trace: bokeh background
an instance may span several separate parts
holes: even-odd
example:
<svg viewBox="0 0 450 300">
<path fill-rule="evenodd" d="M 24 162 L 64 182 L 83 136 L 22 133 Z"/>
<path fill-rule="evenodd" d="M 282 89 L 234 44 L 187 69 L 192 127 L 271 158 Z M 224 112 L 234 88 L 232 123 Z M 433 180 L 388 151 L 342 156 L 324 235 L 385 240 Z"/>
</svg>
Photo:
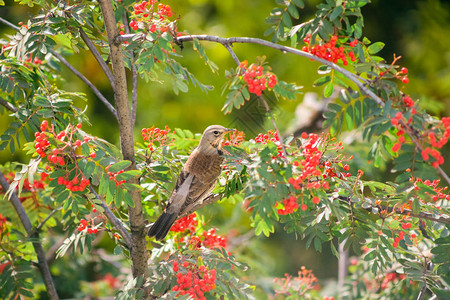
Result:
<svg viewBox="0 0 450 300">
<path fill-rule="evenodd" d="M 373 42 L 381 41 L 387 44 L 379 55 L 391 62 L 394 54 L 403 56 L 399 64 L 409 69 L 410 82 L 403 90 L 415 99 L 421 98 L 421 107 L 438 116 L 448 116 L 450 109 L 450 2 L 435 0 L 376 0 L 362 9 L 365 20 L 364 35 Z M 187 43 L 182 51 L 177 50 L 183 57 L 181 62 L 203 83 L 214 86 L 214 90 L 205 93 L 191 85 L 188 93 L 174 94 L 169 77 L 162 76 L 163 82 L 139 82 L 139 102 L 136 126 L 136 140 L 140 139 L 140 128 L 153 126 L 188 129 L 195 132 L 202 132 L 205 127 L 211 124 L 221 124 L 235 127 L 246 132 L 248 139 L 272 127 L 259 115 L 246 121 L 245 108 L 240 112 L 224 115 L 221 111 L 226 95 L 221 92 L 225 83 L 224 71 L 235 67 L 235 63 L 221 45 L 205 42 L 204 46 L 210 59 L 219 66 L 219 74 L 211 74 L 210 70 L 192 49 L 191 44 Z M 275 5 L 275 0 L 167 0 L 175 15 L 180 15 L 178 30 L 195 34 L 210 34 L 224 37 L 243 36 L 266 38 L 264 33 L 268 27 L 264 20 Z M 330 249 L 324 248 L 321 254 L 306 249 L 305 244 L 294 236 L 278 232 L 269 239 L 248 236 L 256 240 L 251 248 L 246 248 L 245 242 L 236 249 L 241 254 L 238 258 L 249 263 L 255 273 L 260 275 L 261 280 L 286 273 L 296 274 L 300 267 L 304 265 L 324 281 L 337 276 L 337 261 L 331 254 Z M 322 93 L 322 89 L 312 87 L 312 83 L 319 77 L 316 72 L 318 64 L 303 58 L 284 54 L 261 46 L 236 44 L 233 48 L 240 59 L 252 62 L 259 56 L 265 56 L 274 72 L 282 80 L 304 86 L 303 92 Z M 113 117 L 82 82 L 63 66 L 65 82 L 63 89 L 86 93 L 90 101 L 81 105 L 86 107 L 92 126 L 84 129 L 118 144 L 118 131 L 114 124 Z M 211 222 L 221 228 L 220 233 L 227 233 L 239 226 L 239 235 L 252 230 L 249 225 L 248 216 L 242 209 L 240 203 L 225 202 L 202 211 L 205 216 L 215 216 Z M 70 55 L 67 59 L 88 78 L 111 100 L 113 96 L 106 78 L 91 55 L 85 50 L 78 55 Z M 303 95 L 299 95 L 296 101 L 272 101 L 277 123 L 283 133 L 291 126 L 296 106 L 302 102 Z M 19 5 L 11 0 L 6 0 L 6 5 L 0 8 L 0 16 L 15 24 L 26 21 L 38 8 Z M 304 10 L 300 12 L 302 22 L 309 20 L 315 12 L 315 6 L 322 1 L 308 0 Z M 5 149 L 0 155 L 0 163 L 15 160 L 27 160 L 21 152 L 14 157 Z M 385 168 L 368 171 L 377 179 L 389 173 L 389 164 Z M 10 28 L 0 24 L 0 37 L 14 33 Z M 0 120 L 1 132 L 7 128 L 8 117 L 4 114 Z M 89 258 L 85 258 L 84 266 L 89 266 Z"/>
</svg>

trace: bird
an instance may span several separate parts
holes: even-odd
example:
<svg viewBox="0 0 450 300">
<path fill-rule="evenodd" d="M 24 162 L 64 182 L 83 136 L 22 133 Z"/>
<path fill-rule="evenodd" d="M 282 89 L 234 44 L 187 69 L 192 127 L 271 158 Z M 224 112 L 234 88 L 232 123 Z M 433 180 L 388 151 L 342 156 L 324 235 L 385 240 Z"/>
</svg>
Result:
<svg viewBox="0 0 450 300">
<path fill-rule="evenodd" d="M 148 233 L 148 237 L 154 237 L 159 241 L 163 240 L 168 233 L 173 223 L 181 216 L 192 209 L 198 203 L 202 203 L 205 198 L 209 196 L 216 184 L 218 178 L 222 170 L 223 155 L 221 143 L 226 133 L 235 130 L 226 128 L 220 125 L 211 125 L 205 129 L 198 145 L 189 156 L 180 173 L 167 205 L 163 212 L 151 227 Z"/>
</svg>

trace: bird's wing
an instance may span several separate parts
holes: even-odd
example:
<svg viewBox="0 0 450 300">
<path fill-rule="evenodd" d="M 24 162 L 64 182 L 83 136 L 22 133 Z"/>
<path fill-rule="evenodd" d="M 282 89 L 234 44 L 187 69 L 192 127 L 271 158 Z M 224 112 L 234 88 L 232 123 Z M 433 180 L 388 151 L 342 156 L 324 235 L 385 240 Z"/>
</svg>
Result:
<svg viewBox="0 0 450 300">
<path fill-rule="evenodd" d="M 195 203 L 202 201 L 210 194 L 216 185 L 217 179 L 221 172 L 221 165 L 223 158 L 219 156 L 214 156 L 204 157 L 199 152 L 194 163 L 188 165 L 190 172 L 195 175 L 192 181 L 188 196 L 182 208 L 182 214 L 189 210 L 193 207 Z"/>
<path fill-rule="evenodd" d="M 180 174 L 177 181 L 166 209 L 167 213 L 175 213 L 179 214 L 179 213 L 187 198 L 189 194 L 192 183 L 195 177 L 195 175 L 183 170 Z"/>
</svg>

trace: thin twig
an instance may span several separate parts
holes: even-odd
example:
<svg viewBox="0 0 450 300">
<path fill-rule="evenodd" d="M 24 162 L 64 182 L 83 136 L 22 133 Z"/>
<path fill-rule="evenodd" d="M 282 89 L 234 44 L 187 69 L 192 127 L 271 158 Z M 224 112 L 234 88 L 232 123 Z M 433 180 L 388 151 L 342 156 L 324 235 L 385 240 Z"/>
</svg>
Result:
<svg viewBox="0 0 450 300">
<path fill-rule="evenodd" d="M 236 63 L 238 65 L 240 65 L 240 61 L 233 49 L 231 48 L 230 44 L 223 44 L 223 45 L 229 52 L 233 59 Z"/>
<path fill-rule="evenodd" d="M 99 205 L 103 208 L 105 216 L 107 217 L 110 222 L 114 225 L 117 230 L 122 236 L 126 243 L 129 249 L 131 249 L 132 244 L 131 239 L 131 237 L 128 231 L 122 223 L 114 214 L 104 202 L 101 198 L 99 194 L 94 190 L 92 186 L 88 186 L 90 191 L 97 199 L 101 201 Z"/>
<path fill-rule="evenodd" d="M 29 236 L 37 241 L 32 242 L 33 246 L 35 250 L 38 261 L 38 267 L 42 275 L 47 291 L 49 298 L 54 300 L 59 299 L 51 273 L 46 259 L 44 250 L 41 244 L 38 240 L 39 236 L 38 231 L 32 229 L 32 225 L 29 218 L 16 193 L 17 192 L 12 192 L 9 199 L 26 231 Z M 0 171 L 0 184 L 5 191 L 9 190 L 10 186 L 3 174 Z"/>
<path fill-rule="evenodd" d="M 18 108 L 13 105 L 9 102 L 0 97 L 0 105 L 4 106 L 4 107 L 12 112 L 16 113 L 18 110 Z"/>
<path fill-rule="evenodd" d="M 131 59 L 130 66 L 131 64 L 132 82 L 132 104 L 131 108 L 132 122 L 132 126 L 134 127 L 136 119 L 137 108 L 138 96 L 138 73 L 135 66 L 134 61 L 134 54 L 132 50 L 128 53 L 130 53 Z M 127 13 L 125 10 L 123 17 L 123 23 L 125 26 L 125 31 L 128 35 L 130 31 L 128 22 Z"/>
<path fill-rule="evenodd" d="M 94 57 L 97 61 L 108 79 L 113 90 L 115 90 L 115 84 L 113 75 L 111 71 L 99 52 L 93 43 L 89 38 L 82 28 L 79 29 L 79 30 L 81 38 L 85 43 Z"/>
<path fill-rule="evenodd" d="M 57 212 L 62 209 L 62 207 L 58 207 L 58 208 L 53 209 L 45 219 L 37 226 L 35 230 L 39 233 L 41 229 L 50 218 Z"/>
</svg>

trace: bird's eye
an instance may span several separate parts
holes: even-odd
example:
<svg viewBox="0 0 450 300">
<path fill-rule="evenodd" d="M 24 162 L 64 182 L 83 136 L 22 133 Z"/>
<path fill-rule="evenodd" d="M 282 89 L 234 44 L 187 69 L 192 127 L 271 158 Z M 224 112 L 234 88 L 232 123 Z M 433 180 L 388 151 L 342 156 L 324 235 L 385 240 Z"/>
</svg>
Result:
<svg viewBox="0 0 450 300">
<path fill-rule="evenodd" d="M 219 130 L 218 132 L 217 130 L 213 132 L 215 134 L 213 135 L 217 135 L 215 136 L 219 135 Z"/>
</svg>

